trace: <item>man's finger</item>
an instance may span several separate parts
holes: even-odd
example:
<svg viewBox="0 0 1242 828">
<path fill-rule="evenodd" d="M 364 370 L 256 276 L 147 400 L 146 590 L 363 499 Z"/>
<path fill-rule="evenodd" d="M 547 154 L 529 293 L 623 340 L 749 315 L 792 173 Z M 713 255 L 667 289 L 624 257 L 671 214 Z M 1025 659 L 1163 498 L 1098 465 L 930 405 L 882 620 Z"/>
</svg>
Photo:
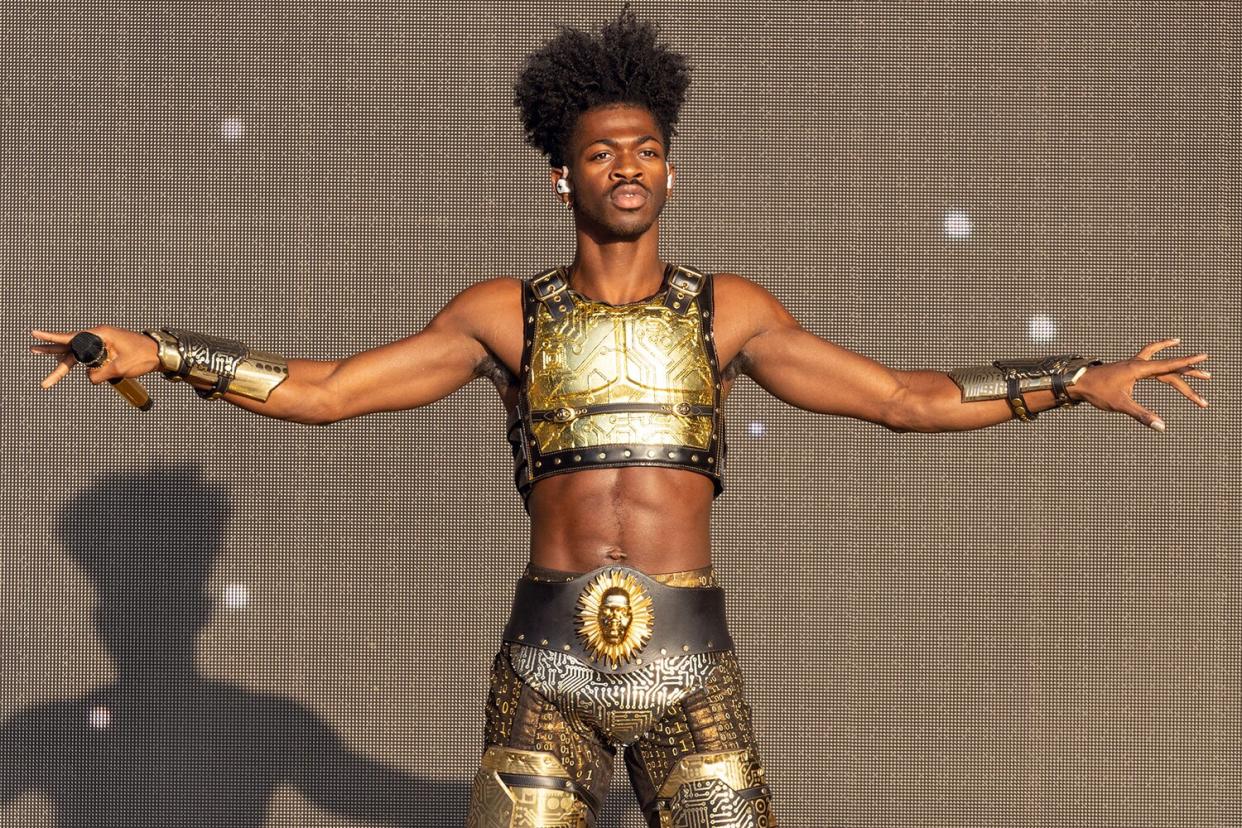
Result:
<svg viewBox="0 0 1242 828">
<path fill-rule="evenodd" d="M 1144 376 L 1150 376 L 1178 371 L 1182 369 L 1209 359 L 1207 354 L 1201 353 L 1186 357 L 1168 360 L 1153 360 L 1139 366 L 1139 375 Z"/>
<path fill-rule="evenodd" d="M 30 346 L 30 350 L 35 353 L 44 354 L 60 355 L 67 352 L 69 346 L 63 345 L 54 345 L 36 345 Z"/>
<path fill-rule="evenodd" d="M 1159 351 L 1176 344 L 1180 342 L 1180 338 L 1173 338 L 1150 343 L 1142 348 L 1135 357 L 1146 360 Z"/>
<path fill-rule="evenodd" d="M 1202 407 L 1207 407 L 1208 402 L 1196 393 L 1185 381 L 1175 374 L 1157 376 L 1157 379 L 1174 387 L 1186 397 Z"/>
<path fill-rule="evenodd" d="M 69 373 L 73 366 L 77 364 L 77 360 L 72 353 L 68 353 L 63 356 L 58 365 L 41 383 L 42 388 L 50 388 L 58 382 Z"/>
<path fill-rule="evenodd" d="M 1155 413 L 1146 409 L 1131 399 L 1127 405 L 1119 410 L 1133 417 L 1140 422 L 1156 430 L 1161 431 L 1165 431 L 1165 425 L 1162 419 Z"/>
<path fill-rule="evenodd" d="M 51 342 L 67 345 L 77 333 L 61 333 L 38 330 L 32 330 L 31 334 L 36 338 Z"/>
</svg>

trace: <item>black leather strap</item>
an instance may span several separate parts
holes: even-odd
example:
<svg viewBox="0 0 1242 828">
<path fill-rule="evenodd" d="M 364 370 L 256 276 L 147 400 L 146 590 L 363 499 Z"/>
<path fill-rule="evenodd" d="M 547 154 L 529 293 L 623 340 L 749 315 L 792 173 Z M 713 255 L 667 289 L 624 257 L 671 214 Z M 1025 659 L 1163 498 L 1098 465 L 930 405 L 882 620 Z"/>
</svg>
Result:
<svg viewBox="0 0 1242 828">
<path fill-rule="evenodd" d="M 666 277 L 667 290 L 664 301 L 664 306 L 683 316 L 693 301 L 701 291 L 706 278 L 704 274 L 683 266 L 675 266 Z"/>
<path fill-rule="evenodd" d="M 1007 399 L 1011 408 L 1017 417 L 1026 422 L 1034 421 L 1038 417 L 1037 413 L 1030 410 L 1020 390 L 1020 379 L 1016 376 L 1011 375 L 1007 381 Z"/>
<path fill-rule="evenodd" d="M 505 641 L 565 653 L 573 656 L 599 670 L 621 674 L 641 668 L 661 658 L 692 653 L 714 652 L 732 649 L 733 643 L 728 631 L 723 590 L 717 587 L 673 587 L 663 584 L 632 568 L 611 566 L 588 572 L 570 581 L 558 583 L 519 579 L 510 618 L 503 635 Z M 602 659 L 598 661 L 587 651 L 576 630 L 578 599 L 595 577 L 609 570 L 618 570 L 635 578 L 652 600 L 652 636 L 636 655 L 641 659 L 621 664 L 614 670 Z"/>
<path fill-rule="evenodd" d="M 555 409 L 535 410 L 531 412 L 531 420 L 543 420 L 564 423 L 583 416 L 604 413 L 624 412 L 637 413 L 663 413 L 684 416 L 711 416 L 715 413 L 712 405 L 681 403 L 675 404 L 667 403 L 621 402 L 619 403 L 603 403 L 577 407 L 562 407 Z"/>
<path fill-rule="evenodd" d="M 498 772 L 498 777 L 510 787 L 534 788 L 547 788 L 559 790 L 570 790 L 585 802 L 593 815 L 598 814 L 600 805 L 598 798 L 591 794 L 587 788 L 571 780 L 557 777 L 538 776 L 503 772 Z"/>
<path fill-rule="evenodd" d="M 1077 405 L 1081 401 L 1073 399 L 1069 396 L 1064 375 L 1060 373 L 1052 374 L 1052 379 L 1053 391 L 1058 407 L 1072 407 Z"/>
<path fill-rule="evenodd" d="M 530 283 L 532 291 L 537 299 L 543 303 L 554 320 L 559 320 L 571 310 L 575 303 L 573 298 L 568 289 L 568 282 L 565 277 L 563 268 L 558 267 L 540 274 L 532 279 Z"/>
</svg>

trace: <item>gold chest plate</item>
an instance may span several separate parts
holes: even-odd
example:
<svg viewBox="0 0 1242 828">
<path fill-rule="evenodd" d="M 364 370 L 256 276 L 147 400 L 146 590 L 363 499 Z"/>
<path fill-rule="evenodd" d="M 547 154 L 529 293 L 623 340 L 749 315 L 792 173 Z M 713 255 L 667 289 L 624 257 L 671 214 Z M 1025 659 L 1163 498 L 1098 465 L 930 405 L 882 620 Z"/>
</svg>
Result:
<svg viewBox="0 0 1242 828">
<path fill-rule="evenodd" d="M 611 306 L 576 296 L 574 308 L 558 321 L 545 312 L 536 319 L 527 395 L 531 410 L 577 409 L 604 403 L 661 403 L 675 407 L 679 403 L 713 405 L 713 378 L 707 350 L 701 335 L 702 322 L 696 305 L 682 315 L 672 313 L 655 298 L 639 305 Z M 710 418 L 680 416 L 675 413 L 612 411 L 578 417 L 566 422 L 532 421 L 533 432 L 541 453 L 615 443 L 688 445 L 706 449 L 713 429 Z"/>
<path fill-rule="evenodd" d="M 569 289 L 561 268 L 532 279 L 524 296 L 525 338 L 517 417 L 510 423 L 509 438 L 514 450 L 515 482 L 525 496 L 540 477 L 595 466 L 656 465 L 686 468 L 712 477 L 717 495 L 722 489 L 724 442 L 719 373 L 711 340 L 711 278 L 691 269 L 669 266 L 662 291 L 644 301 L 616 306 L 591 300 Z"/>
</svg>

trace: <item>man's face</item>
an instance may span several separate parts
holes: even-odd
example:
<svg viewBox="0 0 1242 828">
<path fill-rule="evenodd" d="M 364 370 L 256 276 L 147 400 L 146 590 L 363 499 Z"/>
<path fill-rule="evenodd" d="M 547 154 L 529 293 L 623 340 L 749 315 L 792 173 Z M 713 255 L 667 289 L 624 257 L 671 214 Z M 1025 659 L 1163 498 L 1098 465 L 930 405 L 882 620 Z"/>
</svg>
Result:
<svg viewBox="0 0 1242 828">
<path fill-rule="evenodd" d="M 617 644 L 624 640 L 632 618 L 629 599 L 626 593 L 619 591 L 605 594 L 599 614 L 599 621 L 604 640 L 610 644 Z"/>
<path fill-rule="evenodd" d="M 667 199 L 668 192 L 664 136 L 654 117 L 645 108 L 629 105 L 611 105 L 582 113 L 578 120 L 566 153 L 572 191 L 569 195 L 579 225 L 589 232 L 600 232 L 610 239 L 635 239 L 654 225 Z M 560 176 L 560 169 L 551 170 L 553 185 Z"/>
</svg>

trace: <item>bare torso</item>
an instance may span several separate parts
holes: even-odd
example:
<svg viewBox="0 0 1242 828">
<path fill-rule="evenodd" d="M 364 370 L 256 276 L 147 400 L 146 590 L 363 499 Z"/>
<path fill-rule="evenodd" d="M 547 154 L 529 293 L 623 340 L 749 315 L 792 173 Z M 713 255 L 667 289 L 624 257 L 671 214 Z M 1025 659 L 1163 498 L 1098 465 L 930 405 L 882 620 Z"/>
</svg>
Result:
<svg viewBox="0 0 1242 828">
<path fill-rule="evenodd" d="M 571 572 L 584 572 L 611 563 L 620 563 L 652 574 L 699 568 L 710 564 L 710 512 L 713 500 L 713 485 L 708 477 L 688 470 L 635 466 L 610 469 L 589 469 L 546 477 L 533 486 L 528 503 L 531 522 L 531 561 L 537 565 Z M 521 282 L 513 279 L 511 309 L 497 320 L 487 344 L 490 356 L 485 370 L 511 416 L 517 406 L 517 378 L 522 351 Z M 715 317 L 713 339 L 722 373 L 722 402 L 727 396 L 737 374 L 735 361 L 744 339 L 740 326 L 730 325 L 735 298 L 727 277 L 715 279 Z"/>
</svg>

